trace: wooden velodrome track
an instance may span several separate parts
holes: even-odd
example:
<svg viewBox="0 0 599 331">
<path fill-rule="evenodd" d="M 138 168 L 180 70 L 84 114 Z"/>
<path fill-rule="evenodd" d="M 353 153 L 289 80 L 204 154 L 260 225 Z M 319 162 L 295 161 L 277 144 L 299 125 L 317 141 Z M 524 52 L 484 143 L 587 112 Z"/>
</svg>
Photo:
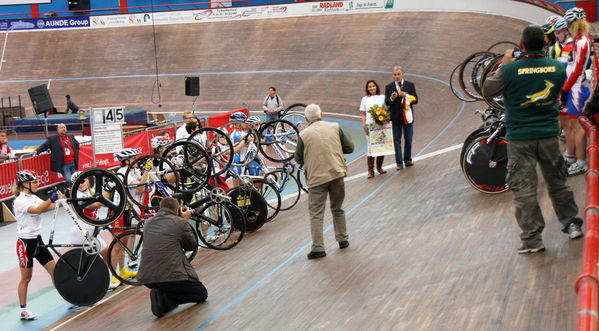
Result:
<svg viewBox="0 0 599 331">
<path fill-rule="evenodd" d="M 367 180 L 363 175 L 346 182 L 346 208 L 351 247 L 340 252 L 331 231 L 326 233 L 327 257 L 316 261 L 306 260 L 310 241 L 306 198 L 256 233 L 247 235 L 238 247 L 224 252 L 201 250 L 193 263 L 209 293 L 208 302 L 198 305 L 185 305 L 157 320 L 150 312 L 149 290 L 144 287 L 123 287 L 108 296 L 107 300 L 89 309 L 81 309 L 49 327 L 70 330 L 140 329 L 283 330 L 574 330 L 577 302 L 573 286 L 581 266 L 582 240 L 571 241 L 561 232 L 541 179 L 539 199 L 548 224 L 544 236 L 547 252 L 523 257 L 516 253 L 519 232 L 511 208 L 511 194 L 484 195 L 468 186 L 458 166 L 459 148 L 436 155 L 429 154 L 458 144 L 481 123 L 472 110 L 485 107 L 482 103 L 464 105 L 452 95 L 446 83 L 454 66 L 472 52 L 483 50 L 499 40 L 517 41 L 525 22 L 480 14 L 442 13 L 389 13 L 186 25 L 156 26 L 159 72 L 173 76 L 160 76 L 162 111 L 180 111 L 191 107 L 191 98 L 184 96 L 183 76 L 188 73 L 201 73 L 200 110 L 231 110 L 246 102 L 256 110 L 270 85 L 276 86 L 285 103 L 318 102 L 326 112 L 356 115 L 366 80 L 375 79 L 382 87 L 391 80 L 390 67 L 401 64 L 417 87 L 420 100 L 416 110 L 414 153 L 419 157 L 414 167 Z M 130 109 L 160 110 L 151 100 L 155 72 L 152 27 L 10 34 L 0 80 L 0 95 L 26 95 L 27 88 L 52 79 L 50 90 L 58 107 L 64 108 L 63 94 L 70 93 L 80 106 L 126 105 Z M 570 179 L 580 207 L 585 205 L 586 184 L 582 175 Z M 365 171 L 364 157 L 349 164 L 349 177 Z M 330 214 L 327 210 L 325 228 L 330 225 Z"/>
</svg>

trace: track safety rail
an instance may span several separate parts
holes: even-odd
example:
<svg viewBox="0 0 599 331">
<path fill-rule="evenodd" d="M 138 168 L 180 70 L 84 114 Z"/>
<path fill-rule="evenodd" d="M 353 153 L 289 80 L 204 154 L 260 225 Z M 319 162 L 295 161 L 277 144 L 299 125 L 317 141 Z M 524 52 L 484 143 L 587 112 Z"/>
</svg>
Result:
<svg viewBox="0 0 599 331">
<path fill-rule="evenodd" d="M 585 230 L 582 263 L 582 270 L 580 275 L 575 282 L 575 290 L 578 295 L 577 331 L 583 331 L 598 330 L 599 326 L 599 285 L 598 272 L 599 252 L 599 129 L 593 122 L 584 116 L 580 116 L 579 120 L 589 138 L 589 145 L 587 152 L 589 163 L 589 169 L 586 174 L 587 190 L 587 205 L 583 212 L 583 216 L 586 223 Z"/>
</svg>

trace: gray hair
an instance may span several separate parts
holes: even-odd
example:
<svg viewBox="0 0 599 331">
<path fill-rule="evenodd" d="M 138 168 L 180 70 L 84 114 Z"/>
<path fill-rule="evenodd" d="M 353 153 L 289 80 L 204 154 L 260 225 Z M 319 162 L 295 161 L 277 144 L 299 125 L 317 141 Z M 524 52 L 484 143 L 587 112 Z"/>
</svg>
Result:
<svg viewBox="0 0 599 331">
<path fill-rule="evenodd" d="M 404 72 L 401 66 L 393 66 L 392 70 L 393 72 L 397 70 L 401 70 L 399 71 Z"/>
<path fill-rule="evenodd" d="M 305 117 L 308 122 L 312 122 L 318 119 L 322 118 L 322 114 L 321 109 L 317 104 L 309 104 L 305 109 Z"/>
</svg>

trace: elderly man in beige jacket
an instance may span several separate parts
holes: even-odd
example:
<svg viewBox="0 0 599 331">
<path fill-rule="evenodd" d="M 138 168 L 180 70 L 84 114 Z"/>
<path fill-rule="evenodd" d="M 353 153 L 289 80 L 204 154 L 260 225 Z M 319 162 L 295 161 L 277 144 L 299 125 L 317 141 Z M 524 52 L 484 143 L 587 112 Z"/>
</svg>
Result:
<svg viewBox="0 0 599 331">
<path fill-rule="evenodd" d="M 309 104 L 305 110 L 306 120 L 310 123 L 307 128 L 301 131 L 294 157 L 297 163 L 304 166 L 309 194 L 309 208 L 312 242 L 311 252 L 307 256 L 309 260 L 326 256 L 323 235 L 323 218 L 327 196 L 330 196 L 330 207 L 332 214 L 336 240 L 341 248 L 345 248 L 349 246 L 346 224 L 345 212 L 342 207 L 345 194 L 344 179 L 347 173 L 347 168 L 343 154 L 352 153 L 354 146 L 352 142 L 344 133 L 337 123 L 322 121 L 322 115 L 320 107 L 315 104 Z"/>
</svg>

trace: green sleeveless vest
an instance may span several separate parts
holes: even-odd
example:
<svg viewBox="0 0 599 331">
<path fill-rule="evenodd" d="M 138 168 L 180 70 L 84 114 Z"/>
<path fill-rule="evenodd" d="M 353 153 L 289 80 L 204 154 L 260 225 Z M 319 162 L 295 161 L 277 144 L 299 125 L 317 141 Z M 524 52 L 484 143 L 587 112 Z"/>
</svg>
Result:
<svg viewBox="0 0 599 331">
<path fill-rule="evenodd" d="M 506 114 L 506 140 L 527 140 L 547 138 L 557 136 L 560 131 L 558 123 L 558 98 L 566 77 L 565 67 L 558 61 L 545 57 L 520 58 L 514 62 L 502 66 L 504 85 L 504 102 Z"/>
</svg>

